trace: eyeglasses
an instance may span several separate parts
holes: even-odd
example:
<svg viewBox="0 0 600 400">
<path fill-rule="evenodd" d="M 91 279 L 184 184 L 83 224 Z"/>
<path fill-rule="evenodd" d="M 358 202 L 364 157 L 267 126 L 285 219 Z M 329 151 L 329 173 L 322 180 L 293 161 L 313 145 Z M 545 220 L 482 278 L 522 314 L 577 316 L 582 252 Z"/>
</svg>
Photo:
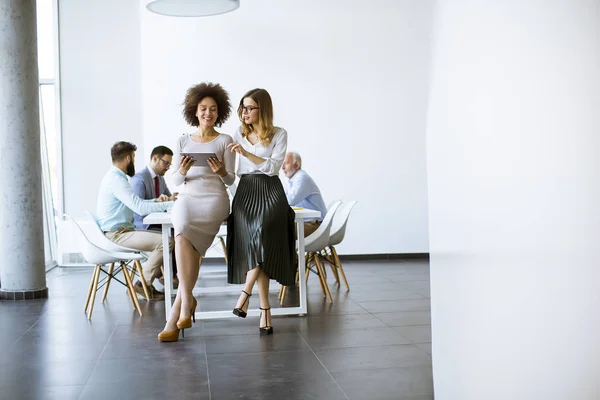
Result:
<svg viewBox="0 0 600 400">
<path fill-rule="evenodd" d="M 159 158 L 159 160 L 163 162 L 166 168 L 169 168 L 172 164 L 173 163 L 163 160 L 165 159 Z"/>
<path fill-rule="evenodd" d="M 259 107 L 249 106 L 242 106 L 241 109 L 243 114 L 248 114 L 252 112 L 253 110 L 258 109 L 259 109 Z"/>
</svg>

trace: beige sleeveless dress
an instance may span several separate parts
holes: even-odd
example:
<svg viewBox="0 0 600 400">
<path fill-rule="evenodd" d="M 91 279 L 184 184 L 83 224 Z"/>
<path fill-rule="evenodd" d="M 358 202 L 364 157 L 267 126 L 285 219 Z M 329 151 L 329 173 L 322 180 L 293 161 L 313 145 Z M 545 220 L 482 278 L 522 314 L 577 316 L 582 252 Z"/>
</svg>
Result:
<svg viewBox="0 0 600 400">
<path fill-rule="evenodd" d="M 185 177 L 176 170 L 173 174 L 173 182 L 179 186 L 179 194 L 171 212 L 175 235 L 182 235 L 189 240 L 202 257 L 213 242 L 221 224 L 226 220 L 230 211 L 230 204 L 226 186 L 235 183 L 235 155 L 226 146 L 233 142 L 231 136 L 224 134 L 220 134 L 209 143 L 196 143 L 189 134 L 185 134 L 179 140 L 177 149 L 179 157 L 176 165 L 178 166 L 181 153 L 215 153 L 218 159 L 224 163 L 227 171 L 227 176 L 222 178 L 216 174 L 207 166 L 192 166 Z"/>
</svg>

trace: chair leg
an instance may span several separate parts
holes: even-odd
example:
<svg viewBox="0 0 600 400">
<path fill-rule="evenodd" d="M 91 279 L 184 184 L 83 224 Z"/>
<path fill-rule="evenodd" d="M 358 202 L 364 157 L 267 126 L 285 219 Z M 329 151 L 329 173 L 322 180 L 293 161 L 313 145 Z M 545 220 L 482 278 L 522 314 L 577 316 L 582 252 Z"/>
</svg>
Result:
<svg viewBox="0 0 600 400">
<path fill-rule="evenodd" d="M 318 262 L 318 256 L 314 253 L 312 253 L 313 257 L 312 258 L 312 262 L 314 263 L 316 271 L 317 276 L 318 276 L 321 287 L 324 297 L 326 296 L 326 282 Z"/>
<path fill-rule="evenodd" d="M 333 300 L 329 288 L 325 279 L 325 275 L 323 274 L 324 270 L 324 265 L 320 259 L 321 258 L 317 256 L 316 258 L 315 256 L 315 263 L 317 264 L 317 268 L 319 269 L 321 273 L 320 276 L 322 285 L 324 289 L 324 292 L 329 299 L 332 304 Z"/>
<path fill-rule="evenodd" d="M 285 300 L 287 290 L 287 286 L 282 286 L 280 301 L 280 303 L 282 306 Z"/>
<path fill-rule="evenodd" d="M 305 280 L 308 285 L 308 281 L 310 270 L 310 264 L 312 260 L 312 254 L 307 254 L 305 260 Z"/>
<path fill-rule="evenodd" d="M 322 259 L 326 260 L 330 266 L 331 269 L 335 279 L 338 286 L 340 285 L 339 275 L 335 264 L 332 260 L 331 256 L 327 254 L 326 250 L 323 250 Z"/>
<path fill-rule="evenodd" d="M 90 301 L 93 288 L 96 277 L 97 272 L 97 268 L 95 266 L 93 273 L 90 283 L 84 307 L 84 312 L 87 313 L 89 302 Z"/>
<path fill-rule="evenodd" d="M 90 308 L 88 315 L 88 319 L 91 319 L 93 311 L 96 294 L 100 273 L 100 265 L 96 265 L 96 269 L 94 277 L 94 283 L 92 288 Z"/>
<path fill-rule="evenodd" d="M 127 293 L 131 303 L 132 306 L 135 310 L 135 306 L 134 297 L 136 294 L 131 291 L 128 285 L 127 279 L 125 277 L 126 291 Z M 123 270 L 123 266 L 122 265 L 118 268 L 120 268 L 124 277 L 126 276 L 124 275 L 129 273 L 125 270 Z"/>
<path fill-rule="evenodd" d="M 134 265 L 137 270 L 139 277 L 140 282 L 141 282 L 146 300 L 148 301 L 150 300 L 150 296 L 148 287 L 143 276 L 143 269 L 140 261 L 138 260 L 134 260 Z M 134 291 L 134 295 L 137 299 L 137 296 Z M 163 278 L 164 276 L 164 269 L 163 271 Z"/>
<path fill-rule="evenodd" d="M 347 291 L 350 291 L 349 286 L 343 267 L 336 250 L 335 250 L 334 246 L 331 246 L 331 250 L 336 267 L 338 268 L 344 282 L 347 288 Z"/>
<path fill-rule="evenodd" d="M 106 299 L 109 287 L 111 282 L 112 276 L 114 269 L 114 263 L 111 263 L 108 273 L 106 286 L 105 287 L 102 299 L 102 301 L 100 302 L 104 303 Z"/>
<path fill-rule="evenodd" d="M 219 237 L 224 254 L 225 262 L 228 265 L 227 249 L 225 241 L 223 237 L 219 236 Z"/>
<path fill-rule="evenodd" d="M 135 308 L 138 312 L 141 317 L 142 313 L 140 305 L 135 292 L 134 293 L 133 284 L 130 275 L 128 274 L 126 266 L 122 262 L 123 271 L 124 269 L 124 274 L 128 288 L 133 298 L 134 306 Z M 142 279 L 143 281 L 143 276 Z"/>
</svg>

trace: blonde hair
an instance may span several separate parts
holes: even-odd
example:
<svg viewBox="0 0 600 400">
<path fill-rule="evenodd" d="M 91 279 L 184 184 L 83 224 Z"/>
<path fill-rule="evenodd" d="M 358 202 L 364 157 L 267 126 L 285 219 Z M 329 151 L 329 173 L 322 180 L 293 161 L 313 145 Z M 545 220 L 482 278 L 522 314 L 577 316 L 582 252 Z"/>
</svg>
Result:
<svg viewBox="0 0 600 400">
<path fill-rule="evenodd" d="M 257 88 L 246 92 L 240 101 L 237 112 L 239 118 L 241 122 L 241 132 L 243 137 L 246 138 L 251 133 L 255 132 L 263 145 L 269 145 L 275 133 L 276 128 L 273 124 L 273 107 L 271 98 L 268 92 L 264 89 Z M 243 100 L 246 98 L 250 98 L 255 101 L 258 107 L 259 118 L 257 126 L 249 125 L 245 123 L 242 116 L 243 104 Z"/>
</svg>

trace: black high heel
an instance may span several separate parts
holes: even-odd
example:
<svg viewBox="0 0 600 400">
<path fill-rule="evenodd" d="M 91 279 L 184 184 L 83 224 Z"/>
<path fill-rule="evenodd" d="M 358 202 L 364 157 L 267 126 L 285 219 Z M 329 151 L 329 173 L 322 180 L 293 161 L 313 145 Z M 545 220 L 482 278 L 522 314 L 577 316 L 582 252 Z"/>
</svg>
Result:
<svg viewBox="0 0 600 400">
<path fill-rule="evenodd" d="M 240 308 L 234 308 L 233 310 L 233 314 L 237 316 L 242 318 L 246 318 L 247 314 L 247 312 L 243 310 L 244 305 L 249 301 L 249 297 L 251 297 L 251 294 L 247 293 L 246 291 L 242 290 L 243 293 L 246 294 L 246 298 L 242 304 Z"/>
<path fill-rule="evenodd" d="M 271 320 L 270 316 L 270 308 L 265 308 L 259 307 L 261 311 L 261 315 L 260 318 L 262 321 L 262 313 L 264 310 L 265 314 L 265 324 L 267 324 L 263 327 L 259 327 L 260 336 L 273 334 L 273 328 L 270 324 Z"/>
</svg>

